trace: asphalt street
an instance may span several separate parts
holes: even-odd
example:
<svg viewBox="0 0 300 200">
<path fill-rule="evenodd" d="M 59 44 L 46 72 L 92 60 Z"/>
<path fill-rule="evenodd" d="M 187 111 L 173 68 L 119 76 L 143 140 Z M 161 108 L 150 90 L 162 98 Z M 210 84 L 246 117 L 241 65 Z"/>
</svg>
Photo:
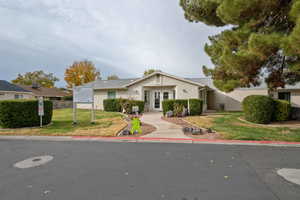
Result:
<svg viewBox="0 0 300 200">
<path fill-rule="evenodd" d="M 276 170 L 282 168 L 300 168 L 300 148 L 283 147 L 235 146 L 208 144 L 181 144 L 159 143 L 121 143 L 99 142 L 57 142 L 0 140 L 0 200 L 39 200 L 43 199 L 64 200 L 176 200 L 276 200 L 300 200 L 300 186 L 288 182 L 276 174 Z M 43 155 L 53 156 L 52 160 L 45 164 L 37 167 L 23 169 L 15 168 L 13 164 L 28 158 Z"/>
</svg>

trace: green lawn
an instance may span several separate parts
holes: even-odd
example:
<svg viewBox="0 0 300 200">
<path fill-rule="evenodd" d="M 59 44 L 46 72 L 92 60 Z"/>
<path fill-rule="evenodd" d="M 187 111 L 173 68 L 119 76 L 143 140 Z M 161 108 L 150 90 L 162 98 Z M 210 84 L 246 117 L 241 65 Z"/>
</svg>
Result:
<svg viewBox="0 0 300 200">
<path fill-rule="evenodd" d="M 269 140 L 278 141 L 291 141 L 300 142 L 300 128 L 291 128 L 281 127 L 279 128 L 253 124 L 242 121 L 239 118 L 243 116 L 243 113 L 239 112 L 234 113 L 221 113 L 218 115 L 208 116 L 204 116 L 188 117 L 186 120 L 200 127 L 211 128 L 220 134 L 222 138 L 232 140 L 262 140 L 271 141 Z"/>
<path fill-rule="evenodd" d="M 101 111 L 95 111 L 95 124 L 90 124 L 91 112 L 88 110 L 77 109 L 77 117 L 78 125 L 72 125 L 73 119 L 73 114 L 72 109 L 62 109 L 58 110 L 54 110 L 53 113 L 52 124 L 49 125 L 42 128 L 28 128 L 20 129 L 4 130 L 0 130 L 0 134 L 5 135 L 62 135 L 99 136 L 115 136 L 118 131 L 123 128 L 126 124 L 122 119 L 122 115 L 118 113 L 105 112 Z"/>
</svg>

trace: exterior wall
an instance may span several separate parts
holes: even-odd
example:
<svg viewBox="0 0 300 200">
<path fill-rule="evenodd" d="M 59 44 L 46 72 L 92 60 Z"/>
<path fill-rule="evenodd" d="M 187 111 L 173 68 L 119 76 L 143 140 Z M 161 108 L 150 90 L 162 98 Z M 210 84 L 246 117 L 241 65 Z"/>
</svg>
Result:
<svg viewBox="0 0 300 200">
<path fill-rule="evenodd" d="M 103 100 L 107 99 L 108 98 L 107 94 L 109 90 L 95 90 L 94 93 L 94 103 L 95 109 L 99 110 L 103 110 L 104 109 L 103 104 Z M 116 90 L 116 98 L 128 98 L 127 91 L 125 90 Z M 77 108 L 82 109 L 91 109 L 91 104 L 77 104 Z"/>
<path fill-rule="evenodd" d="M 197 85 L 191 84 L 183 81 L 168 77 L 168 76 L 161 75 L 158 77 L 159 76 L 154 76 L 150 77 L 147 79 L 137 83 L 129 87 L 127 93 L 129 98 L 136 100 L 144 100 L 144 91 L 146 90 L 150 90 L 150 110 L 153 110 L 153 100 L 154 102 L 153 91 L 156 90 L 161 91 L 161 100 L 163 99 L 162 94 L 163 91 L 170 91 L 175 90 L 176 97 L 174 98 L 179 99 L 199 98 L 199 86 Z M 173 96 L 172 94 L 171 97 Z"/>
<path fill-rule="evenodd" d="M 300 89 L 295 89 L 291 90 L 287 89 L 282 89 L 278 91 L 281 92 L 290 92 L 291 94 L 291 100 L 290 98 L 292 106 L 295 107 L 300 108 Z M 278 93 L 277 91 L 274 95 L 274 98 L 278 98 Z"/>
<path fill-rule="evenodd" d="M 226 111 L 241 111 L 242 109 L 242 102 L 244 99 L 246 97 L 250 95 L 268 95 L 268 90 L 266 89 L 259 89 L 255 90 L 245 89 L 237 89 L 232 92 L 228 93 L 222 92 L 218 90 L 215 90 L 214 92 L 215 100 L 214 107 L 217 111 L 220 107 L 220 104 L 224 104 L 224 107 Z"/>
<path fill-rule="evenodd" d="M 35 97 L 32 94 L 28 93 L 11 92 L 4 92 L 0 91 L 0 100 L 11 100 L 15 99 L 15 96 L 16 94 L 23 95 L 23 98 L 21 99 L 31 99 Z"/>
<path fill-rule="evenodd" d="M 192 84 L 179 80 L 162 75 L 160 75 L 159 78 L 156 76 L 149 77 L 148 79 L 144 80 L 133 85 L 128 87 L 128 90 L 116 90 L 116 98 L 126 98 L 136 100 L 144 100 L 144 90 L 150 90 L 150 109 L 154 109 L 152 103 L 154 101 L 153 92 L 154 90 L 167 91 L 171 91 L 175 90 L 176 95 L 176 99 L 199 98 L 199 86 Z M 94 90 L 94 95 L 95 109 L 103 110 L 103 100 L 107 98 L 107 94 L 108 90 Z M 92 105 L 84 104 L 77 104 L 77 108 L 86 109 L 90 109 Z M 168 96 L 172 99 L 173 97 L 173 93 Z M 161 93 L 161 99 L 163 99 L 162 92 Z"/>
</svg>

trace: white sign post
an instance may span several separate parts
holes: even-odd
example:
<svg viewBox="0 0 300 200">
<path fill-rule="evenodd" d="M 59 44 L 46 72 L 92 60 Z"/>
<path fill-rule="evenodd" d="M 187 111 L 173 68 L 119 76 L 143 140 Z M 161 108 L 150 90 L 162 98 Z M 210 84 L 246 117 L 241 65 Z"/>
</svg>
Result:
<svg viewBox="0 0 300 200">
<path fill-rule="evenodd" d="M 39 97 L 38 102 L 38 114 L 40 117 L 40 127 L 42 128 L 43 123 L 44 109 L 44 102 L 43 97 Z"/>
<path fill-rule="evenodd" d="M 77 105 L 78 103 L 83 104 L 90 104 L 91 106 L 91 123 L 94 123 L 95 116 L 94 113 L 94 91 L 93 87 L 81 86 L 77 87 L 73 86 L 73 124 L 77 124 L 77 111 L 76 113 Z"/>
</svg>

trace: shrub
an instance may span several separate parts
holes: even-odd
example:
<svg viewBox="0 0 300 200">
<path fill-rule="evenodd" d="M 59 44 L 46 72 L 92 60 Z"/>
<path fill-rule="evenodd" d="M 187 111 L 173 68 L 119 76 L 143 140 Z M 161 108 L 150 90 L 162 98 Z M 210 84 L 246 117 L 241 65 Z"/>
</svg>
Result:
<svg viewBox="0 0 300 200">
<path fill-rule="evenodd" d="M 120 99 L 105 99 L 103 102 L 104 110 L 108 112 L 121 112 L 122 109 Z"/>
<path fill-rule="evenodd" d="M 73 101 L 73 96 L 66 96 L 62 97 L 62 100 L 67 101 Z"/>
<path fill-rule="evenodd" d="M 183 112 L 184 108 L 183 104 L 178 103 L 174 103 L 174 116 L 179 117 L 181 117 Z"/>
<path fill-rule="evenodd" d="M 0 125 L 4 128 L 11 128 L 32 127 L 39 126 L 40 124 L 40 118 L 38 114 L 38 101 L 36 100 L 7 100 L 3 101 L 0 101 Z M 46 125 L 50 123 L 52 119 L 53 109 L 53 105 L 51 101 L 45 99 L 44 104 L 44 108 L 43 125 Z"/>
<path fill-rule="evenodd" d="M 274 100 L 274 108 L 273 117 L 273 121 L 285 121 L 289 119 L 291 115 L 291 103 L 287 101 L 281 100 Z"/>
<path fill-rule="evenodd" d="M 201 115 L 203 110 L 203 100 L 197 99 L 190 99 L 189 102 L 189 106 L 190 112 L 189 114 L 193 116 L 196 115 Z"/>
<path fill-rule="evenodd" d="M 245 98 L 242 104 L 243 104 L 243 108 L 246 120 L 250 121 L 251 122 L 262 124 L 266 124 L 271 122 L 273 114 L 274 108 L 274 102 L 272 98 L 267 96 L 259 95 L 252 95 Z"/>
<path fill-rule="evenodd" d="M 169 111 L 174 111 L 174 101 L 176 100 L 165 100 L 162 102 L 163 114 L 163 115 L 167 115 L 165 114 Z"/>
<path fill-rule="evenodd" d="M 103 101 L 104 109 L 105 111 L 110 112 L 120 112 L 124 109 L 127 114 L 132 114 L 132 107 L 134 106 L 138 106 L 139 108 L 139 113 L 145 112 L 144 111 L 144 105 L 145 105 L 144 101 L 133 100 L 127 99 L 106 99 Z"/>
<path fill-rule="evenodd" d="M 174 111 L 174 105 L 175 103 L 181 105 L 186 108 L 188 107 L 188 100 L 185 100 L 180 99 L 176 100 L 164 100 L 162 103 L 163 113 L 165 116 L 166 112 L 170 111 Z"/>
</svg>

